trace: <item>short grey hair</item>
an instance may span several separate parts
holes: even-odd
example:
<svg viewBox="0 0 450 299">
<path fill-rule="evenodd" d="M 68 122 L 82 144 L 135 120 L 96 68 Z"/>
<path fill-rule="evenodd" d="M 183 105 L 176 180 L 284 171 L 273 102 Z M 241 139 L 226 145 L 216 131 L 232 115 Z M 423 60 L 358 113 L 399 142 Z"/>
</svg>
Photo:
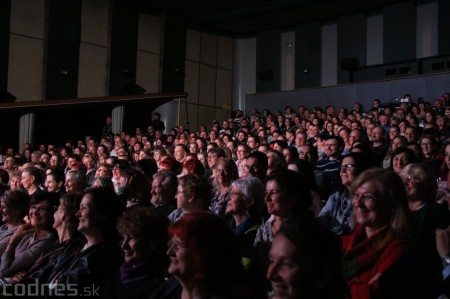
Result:
<svg viewBox="0 0 450 299">
<path fill-rule="evenodd" d="M 86 187 L 87 183 L 86 173 L 81 170 L 70 170 L 65 174 L 66 179 L 69 174 L 73 174 L 72 175 L 74 179 L 81 187 L 83 189 Z"/>
<path fill-rule="evenodd" d="M 264 185 L 258 177 L 249 176 L 244 178 L 240 179 L 234 181 L 231 186 L 240 190 L 247 200 L 253 200 L 253 206 L 249 209 L 256 212 L 260 211 L 264 205 L 265 189 Z"/>
</svg>

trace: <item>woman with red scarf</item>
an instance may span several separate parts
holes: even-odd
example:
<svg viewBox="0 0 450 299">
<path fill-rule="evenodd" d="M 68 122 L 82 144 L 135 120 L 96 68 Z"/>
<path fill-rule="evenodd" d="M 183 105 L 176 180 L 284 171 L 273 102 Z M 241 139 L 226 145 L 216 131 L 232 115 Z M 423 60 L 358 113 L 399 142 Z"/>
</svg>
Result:
<svg viewBox="0 0 450 299">
<path fill-rule="evenodd" d="M 390 269 L 406 250 L 409 244 L 406 234 L 408 228 L 409 216 L 406 193 L 401 180 L 393 171 L 380 169 L 369 169 L 356 178 L 350 189 L 355 219 L 357 225 L 352 233 L 343 237 L 342 241 L 344 256 L 344 274 L 351 293 L 352 298 L 370 298 L 379 297 L 381 292 L 387 291 L 389 295 L 396 294 L 404 295 L 401 283 L 386 281 L 385 272 Z"/>
</svg>

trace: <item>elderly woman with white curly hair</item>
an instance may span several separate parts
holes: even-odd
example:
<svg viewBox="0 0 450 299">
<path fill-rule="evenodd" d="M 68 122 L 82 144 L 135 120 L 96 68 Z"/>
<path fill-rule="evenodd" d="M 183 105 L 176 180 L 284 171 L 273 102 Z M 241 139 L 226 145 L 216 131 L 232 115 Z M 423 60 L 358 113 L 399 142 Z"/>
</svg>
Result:
<svg viewBox="0 0 450 299">
<path fill-rule="evenodd" d="M 241 246 L 242 256 L 244 266 L 249 266 L 250 258 L 253 254 L 253 245 L 257 230 L 263 222 L 263 218 L 258 213 L 264 204 L 264 186 L 258 178 L 254 177 L 247 177 L 233 182 L 227 197 L 226 215 L 230 216 L 227 223 L 229 227 L 237 236 Z"/>
</svg>

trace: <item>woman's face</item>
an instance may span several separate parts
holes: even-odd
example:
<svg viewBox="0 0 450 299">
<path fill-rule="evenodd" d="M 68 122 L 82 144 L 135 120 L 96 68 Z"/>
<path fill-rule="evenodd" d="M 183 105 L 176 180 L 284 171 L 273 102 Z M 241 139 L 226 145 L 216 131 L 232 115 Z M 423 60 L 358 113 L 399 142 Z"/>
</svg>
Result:
<svg viewBox="0 0 450 299">
<path fill-rule="evenodd" d="M 0 210 L 2 218 L 2 222 L 7 223 L 5 224 L 16 222 L 20 220 L 16 214 L 15 215 L 14 211 L 5 205 L 3 200 L 2 199 L 0 206 Z"/>
<path fill-rule="evenodd" d="M 220 163 L 216 165 L 216 177 L 217 181 L 220 185 L 224 185 L 227 186 L 231 184 L 231 180 L 232 180 L 231 176 L 231 172 L 229 168 L 228 170 L 225 164 L 226 163 Z"/>
<path fill-rule="evenodd" d="M 395 150 L 399 147 L 402 146 L 402 142 L 400 138 L 394 138 L 392 142 L 391 148 L 393 152 Z"/>
<path fill-rule="evenodd" d="M 121 168 L 117 165 L 115 166 L 114 166 L 112 170 L 113 178 L 117 180 L 119 180 L 122 174 L 122 172 Z"/>
<path fill-rule="evenodd" d="M 290 151 L 288 149 L 284 149 L 282 152 L 282 153 L 284 157 L 286 162 L 290 161 L 292 159 L 292 155 Z"/>
<path fill-rule="evenodd" d="M 208 164 L 209 168 L 213 169 L 214 168 L 215 168 L 217 163 L 219 159 L 218 155 L 216 153 L 212 153 L 210 152 L 207 157 L 208 157 Z"/>
<path fill-rule="evenodd" d="M 434 146 L 431 140 L 427 138 L 422 138 L 421 143 L 420 143 L 423 154 L 426 156 L 432 155 L 432 154 L 434 150 Z"/>
<path fill-rule="evenodd" d="M 147 238 L 143 238 L 138 236 L 131 233 L 122 234 L 122 238 L 121 247 L 124 253 L 124 262 L 131 266 L 137 265 L 147 260 L 151 255 L 151 250 L 148 249 L 153 245 L 151 241 Z"/>
<path fill-rule="evenodd" d="M 30 206 L 29 212 L 29 216 L 30 222 L 33 227 L 42 229 L 46 227 L 48 223 L 49 219 L 47 218 L 52 217 L 53 209 L 54 207 L 50 205 L 50 201 L 46 200 L 36 203 Z"/>
<path fill-rule="evenodd" d="M 267 279 L 270 280 L 275 298 L 292 299 L 299 298 L 298 293 L 299 289 L 302 285 L 300 270 L 296 257 L 297 249 L 293 243 L 283 235 L 279 234 L 273 240 L 269 254 L 269 266 L 267 272 Z"/>
<path fill-rule="evenodd" d="M 54 213 L 54 221 L 53 228 L 56 229 L 63 227 L 64 221 L 63 221 L 65 213 L 66 213 L 65 207 L 62 202 L 61 200 L 60 203 L 60 204 Z"/>
<path fill-rule="evenodd" d="M 186 209 L 187 206 L 188 208 L 189 200 L 187 194 L 185 193 L 181 184 L 178 184 L 176 196 L 177 204 L 177 208 L 182 210 Z"/>
<path fill-rule="evenodd" d="M 168 247 L 167 254 L 169 258 L 170 263 L 168 269 L 168 273 L 178 278 L 183 278 L 187 277 L 192 273 L 191 269 L 193 265 L 189 254 L 189 250 L 183 245 L 180 238 L 176 235 L 174 235 L 169 242 Z"/>
<path fill-rule="evenodd" d="M 275 166 L 277 158 L 275 154 L 273 152 L 269 152 L 265 155 L 267 155 L 268 161 L 268 167 L 269 169 Z"/>
<path fill-rule="evenodd" d="M 237 188 L 233 186 L 230 191 L 227 198 L 227 204 L 225 213 L 228 214 L 232 213 L 230 214 L 245 215 L 247 212 L 249 207 L 246 200 L 244 195 L 239 188 Z"/>
<path fill-rule="evenodd" d="M 352 198 L 352 203 L 356 222 L 364 226 L 374 229 L 380 228 L 387 223 L 383 216 L 383 212 L 381 209 L 380 199 L 376 198 L 375 194 L 376 192 L 376 188 L 375 184 L 371 181 L 367 181 L 361 185 L 356 189 Z"/>
<path fill-rule="evenodd" d="M 333 128 L 333 123 L 332 122 L 328 122 L 326 126 L 326 129 L 328 132 L 332 132 Z"/>
<path fill-rule="evenodd" d="M 23 187 L 28 190 L 33 184 L 35 180 L 34 176 L 30 175 L 27 171 L 23 172 L 21 178 L 21 182 Z"/>
<path fill-rule="evenodd" d="M 237 157 L 239 161 L 240 159 L 240 161 L 244 159 L 248 154 L 248 153 L 245 148 L 245 147 L 242 146 L 238 146 L 237 151 Z"/>
<path fill-rule="evenodd" d="M 205 158 L 204 154 L 198 154 L 197 157 L 202 164 L 203 165 L 205 165 Z"/>
<path fill-rule="evenodd" d="M 58 156 L 53 155 L 50 159 L 49 162 L 50 166 L 58 166 L 59 164 L 59 160 Z"/>
<path fill-rule="evenodd" d="M 342 182 L 343 186 L 349 187 L 356 177 L 357 173 L 356 168 L 356 163 L 352 157 L 345 157 L 342 162 L 340 170 L 340 175 Z"/>
<path fill-rule="evenodd" d="M 79 220 L 78 231 L 86 235 L 88 235 L 94 231 L 98 230 L 100 225 L 99 220 L 100 216 L 95 207 L 92 194 L 88 193 L 84 195 L 80 204 L 80 208 L 76 215 Z"/>
<path fill-rule="evenodd" d="M 10 189 L 13 190 L 18 190 L 22 188 L 21 181 L 21 177 L 17 176 L 15 176 L 11 178 L 10 183 Z"/>
<path fill-rule="evenodd" d="M 420 192 L 420 185 L 421 183 L 419 179 L 415 177 L 412 173 L 409 172 L 402 175 L 401 178 L 404 184 L 405 188 L 408 198 L 413 198 L 419 194 Z"/>
<path fill-rule="evenodd" d="M 409 159 L 407 154 L 403 152 L 393 157 L 393 169 L 398 175 L 404 167 L 411 163 L 411 162 Z"/>
<path fill-rule="evenodd" d="M 267 208 L 269 214 L 283 217 L 287 215 L 292 209 L 294 205 L 294 200 L 289 199 L 284 193 L 281 189 L 281 186 L 276 181 L 272 180 L 266 183 L 265 200 Z"/>
<path fill-rule="evenodd" d="M 62 186 L 63 182 L 58 182 L 55 180 L 53 175 L 48 175 L 45 182 L 45 186 L 48 190 L 50 192 L 57 192 L 61 186 Z"/>
<path fill-rule="evenodd" d="M 450 144 L 445 147 L 445 153 L 444 151 L 445 157 L 445 162 L 448 168 L 450 169 Z"/>
<path fill-rule="evenodd" d="M 72 173 L 68 173 L 66 176 L 65 186 L 66 190 L 67 193 L 71 193 L 80 191 L 79 188 L 79 186 L 73 174 Z"/>
<path fill-rule="evenodd" d="M 153 153 L 153 157 L 157 163 L 158 162 L 161 160 L 161 153 L 158 151 L 154 151 Z"/>
</svg>

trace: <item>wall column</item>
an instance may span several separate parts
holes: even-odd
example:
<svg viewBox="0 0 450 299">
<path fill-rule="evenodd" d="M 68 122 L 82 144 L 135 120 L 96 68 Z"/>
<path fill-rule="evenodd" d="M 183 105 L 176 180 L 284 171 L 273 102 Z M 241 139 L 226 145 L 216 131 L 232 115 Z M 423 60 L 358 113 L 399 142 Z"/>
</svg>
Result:
<svg viewBox="0 0 450 299">
<path fill-rule="evenodd" d="M 122 132 L 124 116 L 125 111 L 125 107 L 123 106 L 118 106 L 112 110 L 112 130 L 113 134 L 119 134 Z"/>
<path fill-rule="evenodd" d="M 31 146 L 36 146 L 33 144 L 34 138 L 34 131 L 35 115 L 34 113 L 30 113 L 21 116 L 19 122 L 19 153 L 23 152 L 24 147 L 24 143 L 29 143 L 33 145 Z"/>
</svg>

